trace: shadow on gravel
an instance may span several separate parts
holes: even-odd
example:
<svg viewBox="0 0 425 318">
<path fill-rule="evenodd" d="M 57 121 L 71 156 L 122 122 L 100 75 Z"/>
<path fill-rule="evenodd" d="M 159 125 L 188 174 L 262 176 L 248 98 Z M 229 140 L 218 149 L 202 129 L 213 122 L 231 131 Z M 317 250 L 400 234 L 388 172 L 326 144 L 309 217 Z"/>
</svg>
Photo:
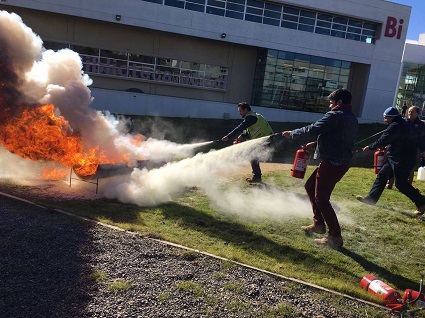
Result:
<svg viewBox="0 0 425 318">
<path fill-rule="evenodd" d="M 94 285 L 89 281 L 90 269 L 86 267 L 86 255 L 94 252 L 91 247 L 91 238 L 88 232 L 91 225 L 86 222 L 81 222 L 58 213 L 7 197 L 0 196 L 0 317 L 44 317 L 81 317 L 81 309 L 85 307 L 90 298 L 90 290 L 94 290 Z"/>
</svg>

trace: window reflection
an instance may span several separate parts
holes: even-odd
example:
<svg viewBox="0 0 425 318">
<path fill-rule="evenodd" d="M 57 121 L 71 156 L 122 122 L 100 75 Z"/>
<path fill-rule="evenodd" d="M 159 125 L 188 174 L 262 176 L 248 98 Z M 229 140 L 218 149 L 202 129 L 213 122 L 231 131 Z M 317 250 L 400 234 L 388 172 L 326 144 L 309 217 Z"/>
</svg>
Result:
<svg viewBox="0 0 425 318">
<path fill-rule="evenodd" d="M 260 106 L 312 112 L 327 112 L 329 105 L 327 97 L 333 90 L 347 86 L 349 73 L 351 64 L 350 62 L 319 57 L 282 51 L 263 49 L 258 52 L 257 64 L 253 90 L 252 103 Z"/>
</svg>

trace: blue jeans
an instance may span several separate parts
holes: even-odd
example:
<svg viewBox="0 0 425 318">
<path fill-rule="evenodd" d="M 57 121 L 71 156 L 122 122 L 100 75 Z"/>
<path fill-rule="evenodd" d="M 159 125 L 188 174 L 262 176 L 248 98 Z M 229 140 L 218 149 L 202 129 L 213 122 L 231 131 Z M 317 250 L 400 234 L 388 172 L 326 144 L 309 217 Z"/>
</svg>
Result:
<svg viewBox="0 0 425 318">
<path fill-rule="evenodd" d="M 395 181 L 395 185 L 399 191 L 405 195 L 419 208 L 425 204 L 425 197 L 421 195 L 419 191 L 408 182 L 410 171 L 413 168 L 414 162 L 410 163 L 410 159 L 406 165 L 406 162 L 395 161 L 389 157 L 380 170 L 370 191 L 366 197 L 375 203 L 378 201 L 384 190 L 388 180 L 394 177 Z"/>
</svg>

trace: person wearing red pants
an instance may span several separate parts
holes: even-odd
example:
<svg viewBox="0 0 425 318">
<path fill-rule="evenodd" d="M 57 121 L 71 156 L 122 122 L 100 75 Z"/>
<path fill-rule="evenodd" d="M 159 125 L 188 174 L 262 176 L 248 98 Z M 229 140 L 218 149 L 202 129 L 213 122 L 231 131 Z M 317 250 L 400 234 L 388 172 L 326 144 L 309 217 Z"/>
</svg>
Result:
<svg viewBox="0 0 425 318">
<path fill-rule="evenodd" d="M 305 144 L 304 149 L 311 149 L 316 148 L 315 154 L 315 158 L 320 159 L 319 165 L 305 183 L 305 188 L 311 203 L 313 212 L 313 224 L 300 228 L 308 235 L 312 235 L 313 233 L 326 234 L 326 225 L 328 228 L 328 236 L 314 240 L 318 245 L 326 245 L 336 248 L 343 247 L 343 240 L 338 219 L 334 210 L 330 202 L 330 197 L 336 185 L 342 178 L 349 169 L 353 156 L 352 150 L 358 129 L 358 121 L 356 117 L 352 112 L 351 100 L 352 96 L 348 90 L 344 89 L 338 89 L 330 94 L 328 97 L 330 104 L 330 111 L 325 114 L 323 118 L 312 124 L 301 128 L 290 131 L 283 131 L 282 135 L 287 138 L 296 138 L 301 135 L 305 134 L 317 136 L 317 141 Z"/>
</svg>

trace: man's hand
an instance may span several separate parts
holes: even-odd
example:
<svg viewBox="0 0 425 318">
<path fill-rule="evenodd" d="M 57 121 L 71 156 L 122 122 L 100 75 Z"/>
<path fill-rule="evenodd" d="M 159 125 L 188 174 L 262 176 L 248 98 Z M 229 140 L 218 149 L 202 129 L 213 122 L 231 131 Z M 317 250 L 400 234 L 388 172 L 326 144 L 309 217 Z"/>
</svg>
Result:
<svg viewBox="0 0 425 318">
<path fill-rule="evenodd" d="M 291 131 L 283 131 L 282 133 L 282 137 L 283 136 L 286 138 L 291 138 Z"/>
<path fill-rule="evenodd" d="M 221 141 L 225 141 L 224 142 L 229 140 L 230 139 L 226 136 L 222 137 Z"/>
</svg>

